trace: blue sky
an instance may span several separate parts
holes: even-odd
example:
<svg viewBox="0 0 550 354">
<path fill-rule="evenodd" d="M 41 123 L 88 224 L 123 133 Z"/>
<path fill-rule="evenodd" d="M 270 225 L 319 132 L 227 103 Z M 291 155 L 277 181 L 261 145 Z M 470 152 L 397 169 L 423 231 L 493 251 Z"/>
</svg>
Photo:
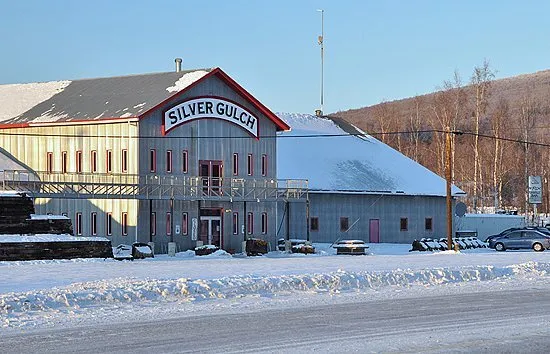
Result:
<svg viewBox="0 0 550 354">
<path fill-rule="evenodd" d="M 111 76 L 174 70 L 175 57 L 183 57 L 183 68 L 220 67 L 273 111 L 311 113 L 320 105 L 320 50 L 316 37 L 321 33 L 321 16 L 317 9 L 324 9 L 325 49 L 325 113 L 351 109 L 434 91 L 457 70 L 465 83 L 469 81 L 473 68 L 487 59 L 500 78 L 548 69 L 550 61 L 549 21 L 550 1 L 396 0 L 378 1 L 248 0 L 204 1 L 48 0 L 0 0 L 0 84 Z"/>
</svg>

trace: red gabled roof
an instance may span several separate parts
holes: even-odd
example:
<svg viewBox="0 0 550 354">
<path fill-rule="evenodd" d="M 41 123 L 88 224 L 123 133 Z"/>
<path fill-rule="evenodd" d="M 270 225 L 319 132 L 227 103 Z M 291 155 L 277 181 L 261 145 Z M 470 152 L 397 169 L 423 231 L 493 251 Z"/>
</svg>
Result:
<svg viewBox="0 0 550 354">
<path fill-rule="evenodd" d="M 246 100 L 248 101 L 257 109 L 269 119 L 277 126 L 277 131 L 286 131 L 290 130 L 290 126 L 287 124 L 240 85 L 222 70 L 220 68 L 216 68 L 204 76 L 178 92 L 164 100 L 139 116 L 142 117 L 155 110 L 164 104 L 178 97 L 186 92 L 193 87 L 206 80 L 212 76 L 216 76 L 228 85 Z"/>
</svg>

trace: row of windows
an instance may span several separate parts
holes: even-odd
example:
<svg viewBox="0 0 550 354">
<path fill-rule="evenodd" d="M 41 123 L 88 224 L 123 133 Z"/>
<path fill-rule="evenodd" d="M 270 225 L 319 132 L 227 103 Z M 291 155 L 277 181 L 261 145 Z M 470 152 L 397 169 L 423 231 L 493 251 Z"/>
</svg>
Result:
<svg viewBox="0 0 550 354">
<path fill-rule="evenodd" d="M 349 228 L 349 217 L 340 217 L 340 232 L 346 232 Z M 310 217 L 310 231 L 319 231 L 319 217 Z M 400 231 L 408 231 L 408 218 L 400 218 Z M 425 231 L 433 231 L 433 223 L 432 218 L 425 218 Z"/>
<path fill-rule="evenodd" d="M 82 173 L 84 169 L 83 162 L 83 152 L 79 150 L 75 152 L 75 173 Z M 113 173 L 113 154 L 112 150 L 106 150 L 105 155 L 105 169 L 106 173 Z M 90 153 L 90 172 L 95 173 L 98 171 L 98 154 L 97 150 L 92 150 Z M 69 172 L 69 157 L 67 151 L 61 151 L 61 167 L 60 171 L 63 173 Z M 121 152 L 121 173 L 128 173 L 128 150 L 124 148 Z M 46 161 L 46 169 L 49 174 L 55 171 L 54 158 L 53 152 L 47 152 Z"/>
<path fill-rule="evenodd" d="M 82 235 L 83 225 L 82 212 L 77 212 L 75 216 L 75 235 Z M 96 236 L 98 233 L 97 212 L 92 212 L 90 215 L 90 221 L 91 235 Z M 181 234 L 185 236 L 188 235 L 189 226 L 188 213 L 184 212 L 181 219 Z M 121 217 L 121 234 L 124 236 L 128 235 L 128 212 L 122 212 Z M 112 235 L 112 223 L 113 225 L 112 213 L 108 212 L 106 213 L 105 234 L 108 236 Z M 150 221 L 150 228 L 151 235 L 155 236 L 157 233 L 157 213 L 152 211 Z M 254 230 L 254 216 L 252 212 L 247 212 L 247 234 L 253 234 Z M 267 234 L 268 217 L 266 212 L 261 213 L 261 234 Z M 166 235 L 171 235 L 172 231 L 172 216 L 171 212 L 166 212 Z M 233 212 L 233 235 L 239 235 L 239 216 L 237 212 Z M 64 212 L 62 215 L 67 216 Z"/>
<path fill-rule="evenodd" d="M 83 234 L 83 217 L 81 212 L 76 212 L 75 217 L 75 234 L 79 236 Z M 107 211 L 105 221 L 105 234 L 108 236 L 112 235 L 113 231 L 113 220 L 112 213 L 108 212 Z M 96 236 L 98 232 L 97 212 L 92 212 L 90 215 L 90 227 L 91 235 Z M 121 234 L 124 236 L 128 235 L 128 212 L 121 212 Z M 62 215 L 67 216 L 64 212 Z"/>
<path fill-rule="evenodd" d="M 156 149 L 151 149 L 149 155 L 149 169 L 151 173 L 157 173 L 157 153 Z M 75 152 L 75 173 L 82 173 L 84 169 L 83 162 L 83 152 L 79 150 Z M 165 173 L 173 173 L 173 150 L 166 150 L 165 159 Z M 105 155 L 105 169 L 106 173 L 113 173 L 113 154 L 112 150 L 106 150 Z M 90 153 L 90 172 L 95 173 L 98 171 L 98 151 L 93 149 Z M 61 173 L 69 173 L 69 157 L 67 151 L 61 151 Z M 124 148 L 121 152 L 121 173 L 128 173 L 128 150 Z M 48 173 L 55 172 L 54 157 L 53 152 L 47 152 L 46 161 L 46 168 Z M 254 176 L 254 158 L 253 154 L 247 154 L 247 175 Z M 181 155 L 182 159 L 182 173 L 188 173 L 189 166 L 188 161 L 188 150 L 183 150 Z M 267 176 L 268 170 L 268 161 L 266 153 L 261 155 L 261 176 Z M 232 161 L 233 173 L 235 176 L 239 174 L 239 154 L 234 152 Z"/>
</svg>

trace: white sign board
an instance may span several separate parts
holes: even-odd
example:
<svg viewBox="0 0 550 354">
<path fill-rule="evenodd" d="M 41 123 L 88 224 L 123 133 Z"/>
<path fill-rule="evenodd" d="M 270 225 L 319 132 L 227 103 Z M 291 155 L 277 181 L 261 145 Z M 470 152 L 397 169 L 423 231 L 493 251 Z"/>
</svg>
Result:
<svg viewBox="0 0 550 354">
<path fill-rule="evenodd" d="M 196 241 L 197 239 L 198 223 L 197 218 L 192 218 L 191 229 L 191 240 Z"/>
<path fill-rule="evenodd" d="M 529 202 L 531 204 L 541 204 L 542 202 L 542 185 L 541 176 L 529 176 L 528 184 Z"/>
<path fill-rule="evenodd" d="M 175 232 L 178 236 L 180 234 L 181 230 L 181 229 L 180 225 L 175 225 Z"/>
<path fill-rule="evenodd" d="M 211 97 L 203 97 L 201 98 L 195 98 L 181 103 L 170 108 L 164 112 L 163 130 L 163 134 L 167 133 L 172 129 L 182 124 L 199 119 L 221 119 L 235 124 L 246 130 L 258 140 L 258 118 L 241 106 L 233 102 L 224 99 Z"/>
</svg>

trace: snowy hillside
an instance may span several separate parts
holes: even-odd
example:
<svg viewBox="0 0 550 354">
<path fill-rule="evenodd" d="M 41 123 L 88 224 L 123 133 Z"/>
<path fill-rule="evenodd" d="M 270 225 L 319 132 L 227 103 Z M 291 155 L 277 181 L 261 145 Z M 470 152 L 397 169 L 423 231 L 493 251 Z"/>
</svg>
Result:
<svg viewBox="0 0 550 354">
<path fill-rule="evenodd" d="M 298 114 L 278 113 L 279 117 L 291 126 L 292 131 L 279 133 L 277 144 L 277 160 L 278 178 L 283 179 L 299 178 L 309 180 L 310 189 L 318 191 L 338 191 L 384 193 L 395 193 L 407 195 L 420 195 L 445 196 L 446 192 L 444 179 L 380 141 L 366 134 L 362 136 L 351 136 L 340 124 L 330 119 L 307 114 Z M 460 189 L 453 187 L 453 195 L 464 194 Z M 356 133 L 364 133 L 355 128 Z"/>
</svg>

